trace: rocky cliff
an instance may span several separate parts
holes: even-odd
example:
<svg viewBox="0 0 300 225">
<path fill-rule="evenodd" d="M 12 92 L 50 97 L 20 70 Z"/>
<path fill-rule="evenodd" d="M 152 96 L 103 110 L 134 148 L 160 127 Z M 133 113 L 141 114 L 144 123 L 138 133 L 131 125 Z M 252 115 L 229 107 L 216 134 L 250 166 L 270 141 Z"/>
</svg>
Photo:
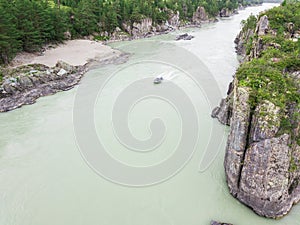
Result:
<svg viewBox="0 0 300 225">
<path fill-rule="evenodd" d="M 204 23 L 215 21 L 215 18 L 211 18 L 202 6 L 199 6 L 193 14 L 192 18 L 188 21 L 184 21 L 180 19 L 180 15 L 179 10 L 175 12 L 169 9 L 165 9 L 168 16 L 167 20 L 159 24 L 153 22 L 152 18 L 144 18 L 137 22 L 133 22 L 129 21 L 123 23 L 121 28 L 116 27 L 115 31 L 111 34 L 107 32 L 102 32 L 99 36 L 109 36 L 110 40 L 114 41 L 115 40 L 128 40 L 149 37 L 159 34 L 164 34 L 175 30 L 181 28 L 179 27 L 199 26 Z"/>
<path fill-rule="evenodd" d="M 240 201 L 250 207 L 259 215 L 272 218 L 278 218 L 287 214 L 300 199 L 300 136 L 299 132 L 300 126 L 300 109 L 299 105 L 300 85 L 299 67 L 300 59 L 297 55 L 298 50 L 295 50 L 296 56 L 291 53 L 282 53 L 281 58 L 279 53 L 284 50 L 277 41 L 281 40 L 282 45 L 287 43 L 292 45 L 299 40 L 279 39 L 276 31 L 271 28 L 267 15 L 261 15 L 255 25 L 247 29 L 243 29 L 236 39 L 237 49 L 245 61 L 241 66 L 229 88 L 226 98 L 221 101 L 220 105 L 213 110 L 212 116 L 222 123 L 230 126 L 230 132 L 228 138 L 224 163 L 226 178 L 230 193 Z M 290 57 L 294 60 L 292 68 L 284 57 Z M 279 59 L 274 62 L 274 55 L 268 53 L 275 51 Z M 291 37 L 287 29 L 284 37 Z M 247 53 L 246 45 L 250 46 Z M 292 92 L 291 97 L 287 96 Z M 267 42 L 265 36 L 268 36 Z"/>
</svg>

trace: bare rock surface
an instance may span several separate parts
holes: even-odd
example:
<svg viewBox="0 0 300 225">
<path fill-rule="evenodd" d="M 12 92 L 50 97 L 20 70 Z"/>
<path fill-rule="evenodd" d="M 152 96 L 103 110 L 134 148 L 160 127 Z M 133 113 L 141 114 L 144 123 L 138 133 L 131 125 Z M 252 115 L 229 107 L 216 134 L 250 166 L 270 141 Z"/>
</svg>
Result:
<svg viewBox="0 0 300 225">
<path fill-rule="evenodd" d="M 232 225 L 234 224 L 224 223 L 215 221 L 211 221 L 210 225 Z"/>
<path fill-rule="evenodd" d="M 230 85 L 227 98 L 222 100 L 220 106 L 213 110 L 212 116 L 217 118 L 224 124 L 230 124 L 230 132 L 228 137 L 224 164 L 227 184 L 229 188 L 230 193 L 240 201 L 251 208 L 259 215 L 271 218 L 279 218 L 285 215 L 291 210 L 292 206 L 300 201 L 300 147 L 297 140 L 300 128 L 300 123 L 299 118 L 293 115 L 299 115 L 299 109 L 293 104 L 289 105 L 286 112 L 293 129 L 286 133 L 286 130 L 281 130 L 280 108 L 271 102 L 266 100 L 255 106 L 251 105 L 250 96 L 251 89 L 239 86 L 236 77 L 233 85 Z M 295 71 L 291 76 L 298 80 L 299 73 Z"/>
<path fill-rule="evenodd" d="M 204 22 L 210 21 L 209 20 L 209 19 L 208 15 L 205 10 L 204 7 L 201 6 L 200 5 L 194 13 L 192 19 L 192 23 L 198 25 L 203 23 Z"/>
</svg>

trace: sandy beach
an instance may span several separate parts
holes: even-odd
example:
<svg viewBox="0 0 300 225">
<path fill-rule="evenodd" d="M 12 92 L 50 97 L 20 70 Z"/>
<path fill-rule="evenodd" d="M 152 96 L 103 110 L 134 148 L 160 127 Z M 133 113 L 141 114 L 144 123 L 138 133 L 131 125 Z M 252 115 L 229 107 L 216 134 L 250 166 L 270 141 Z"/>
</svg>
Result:
<svg viewBox="0 0 300 225">
<path fill-rule="evenodd" d="M 10 65 L 14 66 L 18 66 L 20 65 L 38 63 L 46 65 L 50 67 L 54 66 L 59 59 L 67 63 L 75 66 L 80 65 L 84 65 L 88 62 L 96 60 L 100 62 L 111 58 L 115 58 L 121 55 L 121 52 L 103 44 L 99 42 L 87 40 L 71 40 L 52 48 L 48 49 L 41 55 L 30 53 L 21 53 L 17 55 Z"/>
</svg>

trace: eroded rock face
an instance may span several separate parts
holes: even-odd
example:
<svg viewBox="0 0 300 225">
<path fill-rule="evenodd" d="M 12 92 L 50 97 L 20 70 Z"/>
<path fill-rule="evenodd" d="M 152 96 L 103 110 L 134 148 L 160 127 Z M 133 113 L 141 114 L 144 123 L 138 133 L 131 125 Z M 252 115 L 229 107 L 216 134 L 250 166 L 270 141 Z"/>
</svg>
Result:
<svg viewBox="0 0 300 225">
<path fill-rule="evenodd" d="M 213 118 L 217 118 L 219 121 L 221 123 L 229 126 L 232 114 L 233 100 L 233 91 L 234 87 L 233 86 L 233 82 L 231 82 L 228 89 L 226 98 L 222 99 L 220 105 L 214 108 L 211 115 Z"/>
<path fill-rule="evenodd" d="M 265 15 L 263 16 L 262 16 L 257 24 L 255 32 L 256 34 L 257 32 L 258 36 L 262 36 L 268 33 L 269 29 L 269 21 L 267 16 Z"/>
<path fill-rule="evenodd" d="M 254 31 L 250 29 L 249 29 L 245 32 L 241 31 L 238 35 L 235 40 L 236 47 L 236 51 L 238 55 L 242 56 L 242 58 L 245 58 L 246 54 L 246 46 L 245 46 L 249 39 L 254 36 Z"/>
<path fill-rule="evenodd" d="M 240 179 L 240 186 L 237 198 L 252 208 L 257 214 L 275 218 L 286 214 L 292 206 L 293 201 L 291 201 L 288 191 L 289 187 L 289 183 L 290 149 L 288 145 L 289 143 L 289 135 L 285 134 L 279 137 L 267 139 L 258 142 L 252 143 L 246 152 Z"/>
<path fill-rule="evenodd" d="M 276 106 L 272 103 L 269 101 L 265 101 L 257 107 L 252 118 L 249 143 L 256 142 L 257 142 L 274 137 L 277 133 L 279 129 L 280 125 L 280 118 L 279 116 L 280 108 Z"/>
<path fill-rule="evenodd" d="M 148 33 L 152 30 L 152 27 L 153 23 L 151 18 L 147 18 L 143 19 L 139 22 L 135 22 L 133 23 L 131 32 L 132 36 L 136 37 L 143 36 Z"/>
<path fill-rule="evenodd" d="M 174 29 L 178 28 L 180 25 L 180 15 L 179 11 L 176 11 L 176 13 L 170 12 L 169 13 L 169 19 L 167 21 L 167 25 L 173 28 Z"/>
<path fill-rule="evenodd" d="M 299 119 L 293 119 L 293 115 L 298 115 L 299 110 L 294 104 L 288 107 L 288 117 L 292 118 L 290 122 L 294 128 L 290 134 L 285 133 L 279 134 L 281 122 L 280 113 L 280 108 L 276 106 L 270 101 L 263 101 L 253 109 L 249 102 L 249 97 L 250 89 L 238 86 L 236 78 L 234 83 L 228 91 L 228 97 L 222 101 L 217 113 L 215 114 L 218 119 L 226 125 L 230 120 L 230 131 L 227 144 L 224 164 L 226 175 L 226 180 L 231 194 L 245 204 L 251 208 L 259 215 L 272 218 L 278 218 L 287 214 L 295 203 L 300 200 L 300 147 L 297 143 L 297 139 L 293 138 L 299 134 L 300 127 L 300 123 Z M 297 78 L 299 73 L 294 73 L 293 77 Z M 227 112 L 231 105 L 231 113 Z"/>
<path fill-rule="evenodd" d="M 112 41 L 113 40 L 125 40 L 136 39 L 146 37 L 150 37 L 156 34 L 162 33 L 166 33 L 173 30 L 177 29 L 180 25 L 180 16 L 178 10 L 175 14 L 173 11 L 169 10 L 168 12 L 169 16 L 168 20 L 161 24 L 154 24 L 151 18 L 145 18 L 138 22 L 133 22 L 135 23 L 131 24 L 129 22 L 125 22 L 121 25 L 124 31 L 121 30 L 117 31 L 117 30 L 110 35 Z"/>
<path fill-rule="evenodd" d="M 267 16 L 262 16 L 257 23 L 255 30 L 250 29 L 246 30 L 242 30 L 238 35 L 235 40 L 237 54 L 242 56 L 241 60 L 239 61 L 250 60 L 254 58 L 258 58 L 261 54 L 261 52 L 269 47 L 280 48 L 276 43 L 265 45 L 261 36 L 265 35 L 270 32 L 269 21 Z M 246 53 L 246 44 L 250 41 L 252 41 L 251 48 L 250 52 Z"/>
<path fill-rule="evenodd" d="M 250 110 L 250 104 L 248 103 L 249 97 L 249 92 L 246 88 L 236 87 L 234 91 L 233 98 L 233 111 L 230 124 L 231 130 L 228 137 L 224 167 L 225 165 L 226 178 L 230 191 L 233 196 L 236 196 L 239 191 L 239 185 L 240 175 L 246 147 L 247 146 L 247 142 L 249 126 Z"/>
<path fill-rule="evenodd" d="M 222 17 L 229 17 L 233 15 L 233 12 L 227 8 L 224 8 L 220 11 L 219 16 Z"/>
<path fill-rule="evenodd" d="M 204 8 L 205 7 L 199 6 L 196 11 L 197 12 L 194 12 L 192 19 L 192 23 L 196 25 L 200 25 L 202 22 L 206 22 L 209 21 L 209 18 Z"/>
<path fill-rule="evenodd" d="M 81 66 L 76 67 L 60 61 L 52 68 L 39 64 L 24 66 L 20 68 L 15 69 L 14 74 L 18 74 L 17 77 L 6 78 L 0 88 L 0 112 L 3 112 L 12 110 L 22 106 L 22 105 L 34 103 L 36 99 L 42 96 L 50 95 L 60 91 L 68 90 L 78 83 L 85 71 L 85 67 Z"/>
</svg>

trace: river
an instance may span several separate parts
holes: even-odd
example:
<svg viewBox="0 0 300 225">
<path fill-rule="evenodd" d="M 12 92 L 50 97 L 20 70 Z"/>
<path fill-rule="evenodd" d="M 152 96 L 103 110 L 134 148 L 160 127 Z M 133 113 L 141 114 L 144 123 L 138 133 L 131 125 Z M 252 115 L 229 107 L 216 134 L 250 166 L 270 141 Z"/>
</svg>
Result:
<svg viewBox="0 0 300 225">
<path fill-rule="evenodd" d="M 240 21 L 247 18 L 251 13 L 255 14 L 275 5 L 265 4 L 258 7 L 250 7 L 229 18 L 222 19 L 217 23 L 204 25 L 200 28 L 187 29 L 147 39 L 111 44 L 116 48 L 132 54 L 127 63 L 101 66 L 96 66 L 86 74 L 79 86 L 71 90 L 39 99 L 36 104 L 20 108 L 11 112 L 0 114 L 0 225 L 77 225 L 90 224 L 113 225 L 200 225 L 209 224 L 211 219 L 232 223 L 237 225 L 270 224 L 277 225 L 300 224 L 300 206 L 295 206 L 289 215 L 280 220 L 271 220 L 259 217 L 228 194 L 223 166 L 225 140 L 229 129 L 210 118 L 210 111 L 226 93 L 226 89 L 238 65 L 233 41 L 240 29 Z M 190 41 L 173 41 L 177 35 L 185 32 L 192 34 L 195 38 Z M 104 151 L 109 152 L 99 157 L 91 151 L 100 143 Z M 158 85 L 152 85 L 153 78 L 163 73 L 164 81 Z"/>
</svg>

